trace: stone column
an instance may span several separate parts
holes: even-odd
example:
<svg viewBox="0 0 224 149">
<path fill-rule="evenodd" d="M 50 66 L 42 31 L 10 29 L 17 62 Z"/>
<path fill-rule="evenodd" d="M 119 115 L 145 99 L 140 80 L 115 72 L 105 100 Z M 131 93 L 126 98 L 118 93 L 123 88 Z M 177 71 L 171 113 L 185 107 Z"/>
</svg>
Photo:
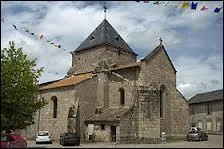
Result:
<svg viewBox="0 0 224 149">
<path fill-rule="evenodd" d="M 109 96 L 108 92 L 109 90 L 108 81 L 107 72 L 101 72 L 97 73 L 98 80 L 97 87 L 97 102 L 98 108 L 102 109 L 103 108 L 109 107 L 109 101 L 108 96 Z"/>
<path fill-rule="evenodd" d="M 159 98 L 160 98 L 159 94 L 160 94 L 159 90 L 153 90 L 147 87 L 143 86 L 142 85 L 139 89 L 139 93 L 138 112 L 138 116 L 139 114 L 138 121 L 138 136 L 141 141 L 140 143 L 159 143 L 160 141 L 160 121 Z"/>
</svg>

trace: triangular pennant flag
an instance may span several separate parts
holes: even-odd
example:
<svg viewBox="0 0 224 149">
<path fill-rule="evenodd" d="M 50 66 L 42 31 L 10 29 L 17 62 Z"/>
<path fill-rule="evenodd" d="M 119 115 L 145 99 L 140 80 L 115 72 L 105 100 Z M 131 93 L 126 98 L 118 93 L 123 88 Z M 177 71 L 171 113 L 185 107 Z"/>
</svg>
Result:
<svg viewBox="0 0 224 149">
<path fill-rule="evenodd" d="M 192 2 L 191 6 L 191 10 L 192 9 L 196 10 L 197 8 L 197 4 L 199 3 L 196 3 Z"/>
<path fill-rule="evenodd" d="M 183 2 L 182 8 L 185 9 L 189 8 L 190 7 L 189 2 Z"/>
<path fill-rule="evenodd" d="M 203 11 L 208 10 L 208 7 L 207 9 L 204 5 L 200 10 Z"/>
<path fill-rule="evenodd" d="M 15 25 L 11 25 L 16 29 L 17 31 L 17 27 Z"/>
<path fill-rule="evenodd" d="M 158 4 L 160 4 L 159 1 L 157 1 L 152 4 L 160 5 Z"/>
<path fill-rule="evenodd" d="M 24 31 L 29 33 L 30 31 L 26 28 L 22 28 L 26 30 Z"/>
<path fill-rule="evenodd" d="M 223 7 L 218 8 L 217 6 L 214 11 L 214 12 L 219 13 L 219 12 L 222 8 Z"/>
</svg>

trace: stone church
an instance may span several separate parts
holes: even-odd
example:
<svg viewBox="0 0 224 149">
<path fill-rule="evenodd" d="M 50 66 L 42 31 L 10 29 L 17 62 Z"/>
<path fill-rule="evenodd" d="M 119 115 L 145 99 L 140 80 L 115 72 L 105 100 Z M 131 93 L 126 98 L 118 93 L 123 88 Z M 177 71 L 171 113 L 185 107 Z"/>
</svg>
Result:
<svg viewBox="0 0 224 149">
<path fill-rule="evenodd" d="M 49 104 L 37 112 L 36 117 L 36 122 L 27 132 L 30 138 L 35 137 L 36 133 L 41 130 L 46 130 L 50 131 L 54 140 L 59 140 L 60 133 L 69 132 L 77 132 L 80 136 L 82 140 L 88 140 L 123 143 L 133 142 L 140 143 L 160 143 L 161 132 L 165 132 L 166 136 L 186 136 L 188 129 L 188 105 L 186 100 L 182 94 L 176 88 L 176 71 L 162 43 L 162 42 L 140 61 L 137 61 L 137 55 L 127 43 L 122 38 L 105 18 L 100 24 L 72 53 L 72 65 L 67 74 L 63 79 L 40 85 L 38 99 L 47 101 Z"/>
</svg>

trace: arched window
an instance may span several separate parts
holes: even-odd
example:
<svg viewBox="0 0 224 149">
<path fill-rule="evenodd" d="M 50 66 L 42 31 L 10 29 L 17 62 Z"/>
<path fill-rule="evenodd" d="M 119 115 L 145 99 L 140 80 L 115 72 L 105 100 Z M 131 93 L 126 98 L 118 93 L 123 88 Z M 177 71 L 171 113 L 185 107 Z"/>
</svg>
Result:
<svg viewBox="0 0 224 149">
<path fill-rule="evenodd" d="M 57 97 L 55 96 L 50 99 L 53 101 L 53 118 L 57 118 Z"/>
<path fill-rule="evenodd" d="M 125 98 L 124 89 L 122 88 L 119 89 L 120 95 L 120 105 L 123 106 L 124 106 L 125 102 Z"/>
<path fill-rule="evenodd" d="M 165 91 L 165 86 L 163 85 L 161 85 L 160 90 L 160 117 L 163 117 L 164 109 L 164 105 Z"/>
</svg>

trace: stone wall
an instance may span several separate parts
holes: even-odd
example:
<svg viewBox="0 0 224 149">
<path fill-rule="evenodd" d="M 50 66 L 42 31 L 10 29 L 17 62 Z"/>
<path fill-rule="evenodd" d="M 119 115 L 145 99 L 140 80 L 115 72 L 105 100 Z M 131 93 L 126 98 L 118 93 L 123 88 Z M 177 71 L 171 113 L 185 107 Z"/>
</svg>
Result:
<svg viewBox="0 0 224 149">
<path fill-rule="evenodd" d="M 186 101 L 186 99 L 177 91 L 176 86 L 176 73 L 166 54 L 164 50 L 163 49 L 158 51 L 158 53 L 157 53 L 150 58 L 142 61 L 141 66 L 141 70 L 139 76 L 139 78 L 137 84 L 140 85 L 148 85 L 159 90 L 162 85 L 166 86 L 165 87 L 165 96 L 162 107 L 163 109 L 163 117 L 160 118 L 160 134 L 163 130 L 168 136 L 171 135 L 186 135 L 186 131 L 188 128 L 188 107 Z"/>
<path fill-rule="evenodd" d="M 69 71 L 68 74 L 69 76 L 73 74 L 76 74 L 91 71 L 95 69 L 97 64 L 103 61 L 107 61 L 108 65 L 109 64 L 117 63 L 117 66 L 120 65 L 131 63 L 136 61 L 136 56 L 133 56 L 132 54 L 122 51 L 121 51 L 119 55 L 118 49 L 114 48 L 110 46 L 104 45 L 105 46 L 96 47 L 88 50 L 75 53 L 73 53 L 72 58 L 72 66 Z"/>
<path fill-rule="evenodd" d="M 198 128 L 198 122 L 201 121 L 202 123 L 202 129 L 210 134 L 223 134 L 223 100 L 217 100 L 219 101 L 203 102 L 204 103 L 189 104 L 190 122 L 190 124 L 194 122 Z M 207 122 L 211 122 L 211 130 L 208 130 Z M 210 114 L 208 114 L 207 104 L 210 104 Z M 192 108 L 194 108 L 194 112 L 195 114 L 192 113 Z M 218 126 L 219 125 L 221 126 Z"/>
<path fill-rule="evenodd" d="M 136 141 L 138 137 L 136 136 L 138 135 L 137 130 L 137 126 L 138 112 L 137 114 L 138 110 L 137 107 L 133 107 L 130 111 L 126 113 L 122 116 L 120 118 L 120 127 L 119 136 L 120 140 L 118 140 L 118 143 L 137 143 L 137 141 Z"/>
<path fill-rule="evenodd" d="M 38 124 L 38 118 L 35 124 L 36 125 L 35 129 L 37 130 L 32 133 L 37 133 L 39 127 L 39 130 L 46 130 L 50 131 L 54 140 L 58 141 L 59 137 L 61 133 L 67 132 L 67 128 L 68 122 L 67 124 L 68 116 L 69 109 L 78 97 L 79 101 L 80 115 L 80 124 L 81 138 L 82 140 L 85 133 L 84 123 L 84 119 L 89 115 L 95 112 L 96 106 L 96 81 L 94 78 L 85 81 L 80 84 L 76 86 L 65 87 L 47 90 L 41 91 L 39 94 L 39 99 L 48 101 L 48 105 L 41 109 L 40 112 L 40 120 Z M 58 105 L 57 110 L 57 118 L 53 118 L 53 103 L 51 99 L 54 96 L 58 97 L 57 98 Z M 38 113 L 37 116 L 38 117 Z"/>
<path fill-rule="evenodd" d="M 170 136 L 186 136 L 187 133 L 190 127 L 189 124 L 189 114 L 188 105 L 186 100 L 183 96 L 177 89 L 173 89 L 171 92 L 172 99 L 171 100 L 171 104 L 170 111 L 171 109 L 170 120 L 170 127 L 171 133 L 170 131 Z"/>
<path fill-rule="evenodd" d="M 125 99 L 125 103 L 124 107 L 130 107 L 132 104 L 134 99 L 134 95 L 136 91 L 135 86 L 134 88 L 135 81 L 137 77 L 136 75 L 137 71 L 138 70 L 132 69 L 126 69 L 117 71 L 114 72 L 120 75 L 129 80 L 130 80 L 130 82 L 122 79 L 113 74 L 109 74 L 108 78 L 109 80 L 109 106 L 112 107 L 119 107 L 120 105 L 120 94 L 119 89 L 122 88 L 124 89 Z M 132 84 L 130 83 L 131 81 L 132 83 Z"/>
<path fill-rule="evenodd" d="M 159 90 L 151 90 L 147 87 L 143 87 L 143 86 L 139 88 L 139 92 L 138 111 L 138 121 L 137 119 L 138 127 L 138 140 L 142 143 L 159 143 L 160 141 L 160 119 L 159 112 L 160 108 L 159 105 L 160 99 L 159 101 L 160 94 Z"/>
</svg>

